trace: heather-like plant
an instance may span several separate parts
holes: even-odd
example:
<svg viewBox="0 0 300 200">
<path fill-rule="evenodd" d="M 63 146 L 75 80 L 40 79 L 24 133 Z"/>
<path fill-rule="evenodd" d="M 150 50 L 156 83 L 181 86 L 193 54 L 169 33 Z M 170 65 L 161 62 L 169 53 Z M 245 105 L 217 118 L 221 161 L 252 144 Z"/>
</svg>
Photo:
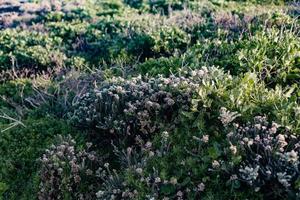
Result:
<svg viewBox="0 0 300 200">
<path fill-rule="evenodd" d="M 196 89 L 201 85 L 205 86 L 207 84 L 216 82 L 220 83 L 222 78 L 229 79 L 218 69 L 213 67 L 209 69 L 205 68 L 189 72 L 183 71 L 181 76 L 177 76 L 171 75 L 168 79 L 160 76 L 143 80 L 141 77 L 135 77 L 130 80 L 126 80 L 122 78 L 113 78 L 109 81 L 103 83 L 83 95 L 74 106 L 74 112 L 70 114 L 70 118 L 79 126 L 99 129 L 114 133 L 125 135 L 135 135 L 141 132 L 144 136 L 149 135 L 160 129 L 162 123 L 169 123 L 175 119 L 179 110 L 187 110 L 191 100 L 191 96 Z"/>
<path fill-rule="evenodd" d="M 95 192 L 96 183 L 99 181 L 96 175 L 96 171 L 102 161 L 102 159 L 98 157 L 94 151 L 89 150 L 91 143 L 87 143 L 86 149 L 81 150 L 77 150 L 75 145 L 76 141 L 69 136 L 64 138 L 60 136 L 57 145 L 53 145 L 48 149 L 45 152 L 41 159 L 41 163 L 42 165 L 40 175 L 41 182 L 40 185 L 40 190 L 38 194 L 38 199 L 42 200 L 67 199 L 95 199 Z"/>
<path fill-rule="evenodd" d="M 100 87 L 90 91 L 82 96 L 78 103 L 74 105 L 74 112 L 71 116 L 72 119 L 76 124 L 87 127 L 92 127 L 124 135 L 135 135 L 140 132 L 144 135 L 148 135 L 154 132 L 160 128 L 161 119 L 166 122 L 171 121 L 181 105 L 188 104 L 189 96 L 189 91 L 181 94 L 171 90 L 173 89 L 181 84 L 181 81 L 185 80 L 187 85 L 189 80 L 183 77 L 179 78 L 175 77 L 171 78 L 167 78 L 151 79 L 144 81 L 139 76 L 130 80 L 126 80 L 119 78 L 115 78 L 105 84 L 102 84 Z"/>
<path fill-rule="evenodd" d="M 243 125 L 234 124 L 234 129 L 227 134 L 228 142 L 230 143 L 230 147 L 229 147 L 232 157 L 238 159 L 239 161 L 238 167 L 231 173 L 235 173 L 237 175 L 237 179 L 253 187 L 256 192 L 261 191 L 267 196 L 271 197 L 290 196 L 290 198 L 296 198 L 299 194 L 299 153 L 300 141 L 298 136 L 293 133 L 287 128 L 275 123 L 269 123 L 266 117 L 258 116 L 254 118 L 254 122 Z"/>
</svg>

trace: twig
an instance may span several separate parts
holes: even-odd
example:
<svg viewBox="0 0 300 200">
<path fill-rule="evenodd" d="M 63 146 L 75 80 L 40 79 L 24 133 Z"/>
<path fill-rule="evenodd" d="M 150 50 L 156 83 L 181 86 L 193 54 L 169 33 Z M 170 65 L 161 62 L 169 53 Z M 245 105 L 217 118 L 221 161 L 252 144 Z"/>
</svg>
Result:
<svg viewBox="0 0 300 200">
<path fill-rule="evenodd" d="M 13 118 L 4 113 L 3 115 L 0 115 L 0 118 L 6 119 L 12 121 L 12 123 L 10 123 L 8 127 L 2 130 L 1 129 L 1 133 L 2 133 L 16 126 L 20 125 L 24 127 L 26 127 L 25 124 L 24 124 L 19 120 Z"/>
</svg>

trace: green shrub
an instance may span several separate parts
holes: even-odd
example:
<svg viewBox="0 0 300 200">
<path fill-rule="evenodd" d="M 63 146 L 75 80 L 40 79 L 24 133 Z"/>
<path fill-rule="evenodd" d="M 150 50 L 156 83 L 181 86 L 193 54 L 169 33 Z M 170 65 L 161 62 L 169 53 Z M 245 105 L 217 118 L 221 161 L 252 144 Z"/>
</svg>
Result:
<svg viewBox="0 0 300 200">
<path fill-rule="evenodd" d="M 0 69 L 11 69 L 12 67 L 19 68 L 27 67 L 28 68 L 40 70 L 45 69 L 48 67 L 52 67 L 56 65 L 60 65 L 66 57 L 59 49 L 62 41 L 58 38 L 51 38 L 45 34 L 34 32 L 23 31 L 13 30 L 5 30 L 0 32 Z"/>
<path fill-rule="evenodd" d="M 152 33 L 152 37 L 154 38 L 155 43 L 153 49 L 153 51 L 159 55 L 163 55 L 167 56 L 174 55 L 174 53 L 178 52 L 185 51 L 188 46 L 190 42 L 190 36 L 185 32 L 175 27 L 162 27 L 162 28 Z"/>
<path fill-rule="evenodd" d="M 203 42 L 199 42 L 195 45 L 187 50 L 183 57 L 185 58 L 187 65 L 193 68 L 197 68 L 203 66 L 213 66 L 211 65 L 219 66 L 230 72 L 235 76 L 240 70 L 240 65 L 238 57 L 236 55 L 240 49 L 244 47 L 243 41 L 227 41 L 216 39 L 210 40 L 204 40 Z"/>
<path fill-rule="evenodd" d="M 17 80 L 13 80 L 5 82 L 0 85 L 0 95 L 2 98 L 0 101 L 1 102 L 1 106 L 0 107 L 5 106 L 12 106 L 8 103 L 22 104 L 26 97 L 32 94 L 32 85 L 30 80 L 28 79 L 19 79 Z M 7 101 L 4 100 L 6 99 Z"/>
<path fill-rule="evenodd" d="M 7 187 L 6 191 L 2 195 L 4 199 L 21 199 L 19 198 L 29 199 L 36 198 L 38 189 L 38 175 L 39 165 L 37 160 L 42 154 L 46 146 L 49 146 L 52 142 L 56 135 L 60 134 L 65 135 L 71 133 L 75 136 L 76 132 L 62 120 L 53 118 L 53 116 L 44 117 L 30 118 L 30 117 L 22 121 L 26 127 L 19 126 L 8 130 L 1 133 L 0 146 L 1 151 L 0 166 L 0 179 Z M 7 127 L 7 122 L 1 121 L 1 128 L 2 130 Z"/>
<path fill-rule="evenodd" d="M 134 8 L 139 9 L 143 6 L 144 2 L 143 0 L 124 0 L 125 3 Z"/>
<path fill-rule="evenodd" d="M 106 1 L 101 1 L 96 4 L 97 5 L 99 6 L 99 10 L 97 14 L 97 15 L 102 16 L 111 16 L 116 15 L 122 13 L 123 9 L 123 4 L 121 0 L 113 0 L 109 1 L 105 0 Z"/>
<path fill-rule="evenodd" d="M 182 59 L 177 57 L 171 57 L 167 58 L 165 57 L 161 57 L 157 59 L 155 59 L 151 58 L 143 63 L 139 64 L 138 67 L 139 71 L 143 74 L 148 74 L 152 76 L 155 75 L 161 74 L 165 75 L 169 75 L 172 73 L 176 73 L 183 65 L 184 64 Z"/>
<path fill-rule="evenodd" d="M 249 71 L 249 69 L 256 72 L 260 73 L 261 79 L 265 80 L 269 83 L 285 83 L 289 84 L 295 82 L 299 77 L 299 52 L 300 46 L 299 37 L 293 33 L 293 30 L 285 30 L 267 29 L 266 31 L 258 33 L 247 41 L 245 45 L 246 48 L 241 49 L 238 54 L 242 69 Z"/>
<path fill-rule="evenodd" d="M 182 10 L 187 1 L 183 0 L 155 0 L 153 1 L 149 1 L 150 11 L 154 13 L 161 13 L 167 15 L 169 14 L 169 11 L 170 9 L 175 10 Z"/>
</svg>

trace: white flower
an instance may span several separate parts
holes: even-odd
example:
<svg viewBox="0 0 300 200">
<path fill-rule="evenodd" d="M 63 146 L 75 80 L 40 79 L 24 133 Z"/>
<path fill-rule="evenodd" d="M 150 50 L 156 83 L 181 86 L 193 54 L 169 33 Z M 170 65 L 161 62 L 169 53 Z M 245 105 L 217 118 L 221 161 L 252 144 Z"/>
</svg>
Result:
<svg viewBox="0 0 300 200">
<path fill-rule="evenodd" d="M 177 183 L 177 179 L 173 177 L 170 179 L 170 183 L 174 185 L 178 184 Z"/>
<path fill-rule="evenodd" d="M 275 134 L 277 131 L 277 127 L 276 126 L 272 126 L 269 130 L 270 134 Z"/>
<path fill-rule="evenodd" d="M 279 141 L 285 141 L 285 136 L 281 134 L 280 134 L 276 137 L 278 140 Z"/>
<path fill-rule="evenodd" d="M 97 198 L 99 198 L 103 196 L 104 195 L 104 191 L 101 191 L 101 190 L 96 193 Z"/>
<path fill-rule="evenodd" d="M 260 166 L 257 166 L 254 168 L 246 166 L 244 169 L 239 169 L 239 170 L 241 173 L 241 177 L 248 182 L 248 184 L 252 185 L 253 183 L 257 178 L 259 174 L 258 175 L 259 167 Z"/>
<path fill-rule="evenodd" d="M 142 174 L 143 170 L 142 168 L 137 168 L 136 171 L 138 174 Z"/>
<path fill-rule="evenodd" d="M 250 139 L 247 144 L 248 144 L 248 146 L 254 145 L 252 144 L 254 143 L 253 139 Z"/>
<path fill-rule="evenodd" d="M 216 160 L 215 159 L 212 163 L 212 167 L 215 168 L 219 168 L 220 167 L 220 163 Z"/>
<path fill-rule="evenodd" d="M 201 79 L 205 74 L 204 70 L 198 70 L 197 76 L 198 75 Z"/>
<path fill-rule="evenodd" d="M 227 138 L 229 138 L 233 136 L 235 134 L 232 132 L 230 132 L 227 134 Z"/>
<path fill-rule="evenodd" d="M 161 181 L 160 177 L 156 177 L 155 179 L 155 183 L 160 183 Z"/>
<path fill-rule="evenodd" d="M 275 138 L 277 139 L 280 146 L 280 148 L 282 148 L 286 146 L 287 146 L 287 142 L 285 140 L 285 136 L 281 134 L 280 134 Z"/>
<path fill-rule="evenodd" d="M 127 154 L 131 154 L 132 150 L 131 146 L 130 148 L 129 146 L 127 149 Z"/>
<path fill-rule="evenodd" d="M 230 179 L 231 181 L 239 179 L 237 178 L 239 177 L 235 174 L 234 174 L 230 176 Z"/>
<path fill-rule="evenodd" d="M 237 152 L 237 147 L 233 145 L 231 145 L 230 148 L 230 150 L 234 156 Z"/>
<path fill-rule="evenodd" d="M 262 125 L 260 124 L 256 124 L 254 125 L 256 129 L 261 130 L 262 129 Z"/>
<path fill-rule="evenodd" d="M 153 157 L 155 155 L 153 151 L 150 151 L 149 153 L 149 157 Z"/>
<path fill-rule="evenodd" d="M 167 141 L 169 137 L 169 133 L 166 131 L 165 130 L 162 134 L 163 140 L 166 141 Z"/>
<path fill-rule="evenodd" d="M 152 147 L 152 143 L 148 141 L 147 143 L 146 141 L 145 148 L 147 148 L 148 149 Z"/>
<path fill-rule="evenodd" d="M 292 151 L 285 153 L 286 159 L 288 162 L 295 163 L 297 162 L 299 158 L 298 153 L 299 152 L 295 152 L 293 149 Z"/>
<path fill-rule="evenodd" d="M 232 122 L 233 121 L 235 121 L 233 120 L 241 115 L 236 112 L 231 112 L 229 111 L 224 107 L 223 106 L 220 110 L 220 114 L 219 118 L 224 126 L 226 126 Z"/>
<path fill-rule="evenodd" d="M 259 142 L 260 140 L 260 136 L 258 135 L 256 136 L 255 136 L 254 140 Z"/>
<path fill-rule="evenodd" d="M 209 135 L 203 135 L 202 139 L 201 140 L 202 142 L 207 143 L 209 140 Z"/>
<path fill-rule="evenodd" d="M 176 195 L 180 197 L 184 196 L 183 195 L 182 191 L 178 191 Z"/>
<path fill-rule="evenodd" d="M 164 84 L 168 85 L 171 81 L 171 80 L 166 78 L 166 79 L 163 80 Z"/>
<path fill-rule="evenodd" d="M 205 184 L 204 183 L 200 183 L 200 185 L 199 183 L 197 187 L 198 191 L 202 192 L 203 190 L 204 192 L 205 186 Z"/>
<path fill-rule="evenodd" d="M 198 73 L 194 70 L 190 72 L 191 74 L 191 76 L 196 76 L 197 74 Z"/>
</svg>

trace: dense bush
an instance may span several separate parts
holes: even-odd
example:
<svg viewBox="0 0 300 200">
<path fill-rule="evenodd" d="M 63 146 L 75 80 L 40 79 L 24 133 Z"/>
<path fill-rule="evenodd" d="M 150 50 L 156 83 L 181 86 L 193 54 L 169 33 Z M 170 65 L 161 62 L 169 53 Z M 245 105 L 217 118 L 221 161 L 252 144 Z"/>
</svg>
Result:
<svg viewBox="0 0 300 200">
<path fill-rule="evenodd" d="M 237 158 L 232 158 L 226 154 L 227 150 L 223 153 L 222 149 L 229 143 L 225 138 L 221 139 L 217 132 L 222 131 L 215 126 L 218 119 L 220 105 L 232 105 L 227 97 L 234 95 L 239 104 L 235 109 L 250 107 L 246 110 L 240 110 L 244 113 L 251 113 L 249 117 L 244 116 L 247 121 L 258 112 L 271 101 L 270 107 L 276 101 L 281 101 L 282 95 L 272 98 L 273 91 L 263 91 L 263 85 L 253 87 L 251 92 L 243 94 L 240 92 L 246 88 L 251 89 L 250 85 L 242 86 L 251 82 L 246 76 L 244 80 L 235 80 L 229 75 L 216 68 L 204 69 L 193 71 L 186 75 L 183 71 L 180 77 L 161 78 L 151 79 L 146 83 L 137 78 L 130 81 L 112 79 L 111 85 L 104 84 L 103 89 L 96 89 L 93 93 L 86 93 L 80 101 L 72 119 L 78 124 L 101 130 L 106 130 L 106 136 L 118 134 L 116 142 L 120 143 L 115 151 L 120 158 L 121 169 L 126 168 L 127 173 L 121 171 L 113 176 L 114 184 L 106 181 L 98 193 L 99 198 L 109 199 L 113 195 L 133 198 L 160 197 L 164 196 L 170 198 L 178 193 L 184 198 L 194 199 L 200 194 L 207 183 L 207 191 L 213 191 L 217 184 L 209 181 L 201 181 L 207 174 L 212 162 L 218 163 L 217 158 L 232 159 L 235 164 L 242 162 Z M 167 117 L 169 112 L 175 109 L 166 106 L 164 111 L 164 102 L 156 101 L 154 96 L 148 95 L 147 91 L 155 90 L 155 88 L 159 89 L 159 93 L 163 94 L 166 89 L 170 94 L 180 94 L 184 91 L 191 91 L 179 112 L 175 112 L 175 117 L 172 124 L 160 117 Z M 240 116 L 223 110 L 220 117 L 223 123 L 228 124 L 236 117 Z M 202 169 L 196 166 L 193 160 L 196 152 L 207 149 L 208 155 L 201 151 L 202 162 Z M 211 146 L 207 144 L 196 148 L 197 140 L 201 143 L 207 143 L 210 137 L 219 137 Z M 254 93 L 257 99 L 262 94 L 268 95 L 260 99 L 265 103 L 255 101 L 251 108 L 250 102 Z M 189 170 L 197 174 L 181 187 L 180 181 L 186 181 L 186 176 L 190 177 Z M 182 158 L 191 159 L 185 169 L 181 168 Z M 181 174 L 173 174 L 174 167 L 182 169 Z M 195 136 L 195 129 L 204 132 L 201 137 Z M 178 105 L 177 98 L 182 99 L 180 95 L 174 98 L 174 105 Z M 164 162 L 169 163 L 169 159 L 173 159 L 170 167 L 165 166 Z M 148 118 L 140 118 L 141 114 L 146 111 Z M 218 170 L 213 174 L 224 174 L 223 170 Z M 190 192 L 178 191 L 180 187 L 184 188 Z M 234 182 L 232 187 L 239 188 L 237 184 L 241 182 Z M 218 179 L 218 182 L 222 181 L 226 185 L 227 179 Z M 172 143 L 163 143 L 170 137 Z M 155 105 L 162 107 L 155 110 Z M 211 131 L 215 132 L 211 135 L 207 135 Z M 238 93 L 243 99 L 238 99 Z M 252 92 L 257 89 L 257 94 Z M 149 89 L 149 83 L 153 84 Z M 174 136 L 169 134 L 176 132 Z M 231 93 L 227 95 L 226 90 Z M 103 180 L 109 179 L 105 176 Z M 154 189 L 148 191 L 149 187 Z M 113 102 L 111 105 L 106 102 Z M 192 95 L 194 91 L 197 95 Z M 128 148 L 132 149 L 128 153 Z M 125 182 L 125 186 L 120 182 Z M 138 184 L 142 179 L 142 183 Z"/>
<path fill-rule="evenodd" d="M 70 115 L 71 119 L 76 124 L 84 127 L 95 128 L 109 132 L 112 134 L 117 134 L 119 138 L 126 137 L 134 138 L 139 135 L 142 137 L 151 137 L 152 134 L 159 129 L 162 123 L 169 123 L 174 120 L 174 116 L 182 106 L 188 106 L 189 102 L 191 87 L 185 91 L 179 88 L 188 86 L 196 85 L 200 82 L 202 77 L 174 77 L 166 78 L 160 77 L 156 79 L 152 78 L 144 81 L 139 76 L 130 80 L 126 80 L 118 78 L 112 80 L 107 83 L 103 83 L 98 87 L 84 94 L 73 107 L 74 111 Z M 177 87 L 180 89 L 176 90 Z"/>
<path fill-rule="evenodd" d="M 143 74 L 157 75 L 160 74 L 169 75 L 169 74 L 178 72 L 179 68 L 183 66 L 184 64 L 182 59 L 177 57 L 171 57 L 167 58 L 165 57 L 161 57 L 156 59 L 151 58 L 143 63 L 139 64 L 138 67 L 139 71 Z"/>
<path fill-rule="evenodd" d="M 61 42 L 61 38 L 51 38 L 46 35 L 41 33 L 24 31 L 20 32 L 16 30 L 6 30 L 0 32 L 0 45 L 1 49 L 0 54 L 0 63 L 1 69 L 11 69 L 12 67 L 16 68 L 29 67 L 35 69 L 45 69 L 48 67 L 58 66 L 62 66 L 65 58 L 64 52 L 63 54 L 58 47 L 60 46 Z"/>
<path fill-rule="evenodd" d="M 249 68 L 256 71 L 260 74 L 262 80 L 273 83 L 292 83 L 297 81 L 299 73 L 298 69 L 300 65 L 299 62 L 299 51 L 300 47 L 299 38 L 296 33 L 293 32 L 293 30 L 286 30 L 267 29 L 265 32 L 257 34 L 245 43 L 246 48 L 245 48 L 239 52 L 239 59 L 241 62 L 241 67 L 246 68 L 247 72 Z"/>
</svg>

